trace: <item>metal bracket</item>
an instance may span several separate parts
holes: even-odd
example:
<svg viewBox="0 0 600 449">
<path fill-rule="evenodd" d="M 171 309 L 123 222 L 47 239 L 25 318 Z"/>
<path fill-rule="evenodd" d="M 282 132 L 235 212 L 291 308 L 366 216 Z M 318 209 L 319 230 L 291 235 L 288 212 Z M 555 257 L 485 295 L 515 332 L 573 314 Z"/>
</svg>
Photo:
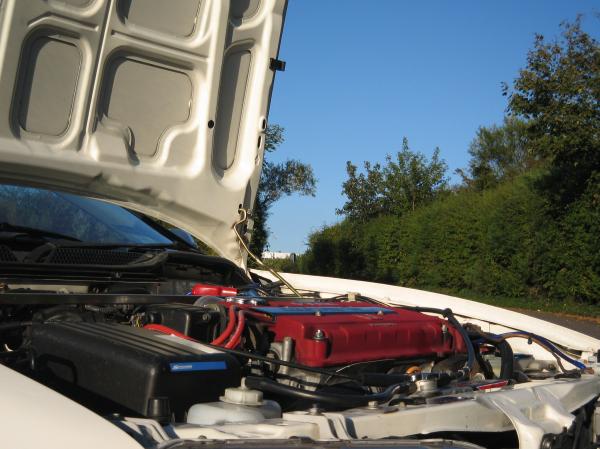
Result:
<svg viewBox="0 0 600 449">
<path fill-rule="evenodd" d="M 286 62 L 275 58 L 270 58 L 269 68 L 274 71 L 285 71 L 286 66 Z"/>
<path fill-rule="evenodd" d="M 564 428 L 568 428 L 576 417 L 565 410 L 560 401 L 550 392 L 541 388 L 533 391 L 538 400 L 527 404 L 518 404 L 512 400 L 496 395 L 482 398 L 490 405 L 504 413 L 514 426 L 518 436 L 520 449 L 540 449 L 547 434 L 560 434 Z"/>
</svg>

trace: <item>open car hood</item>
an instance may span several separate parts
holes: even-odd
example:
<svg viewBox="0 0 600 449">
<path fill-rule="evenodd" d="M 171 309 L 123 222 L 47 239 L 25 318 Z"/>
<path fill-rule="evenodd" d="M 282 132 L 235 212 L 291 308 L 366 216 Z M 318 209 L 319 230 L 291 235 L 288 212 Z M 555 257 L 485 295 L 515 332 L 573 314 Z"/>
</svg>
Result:
<svg viewBox="0 0 600 449">
<path fill-rule="evenodd" d="M 160 0 L 60 0 L 40 1 L 4 0 L 0 2 L 0 181 L 60 190 L 101 198 L 164 220 L 202 239 L 224 256 L 243 266 L 246 262 L 232 228 L 239 216 L 238 207 L 252 209 L 261 170 L 268 109 L 287 0 L 199 0 L 164 1 Z"/>
</svg>

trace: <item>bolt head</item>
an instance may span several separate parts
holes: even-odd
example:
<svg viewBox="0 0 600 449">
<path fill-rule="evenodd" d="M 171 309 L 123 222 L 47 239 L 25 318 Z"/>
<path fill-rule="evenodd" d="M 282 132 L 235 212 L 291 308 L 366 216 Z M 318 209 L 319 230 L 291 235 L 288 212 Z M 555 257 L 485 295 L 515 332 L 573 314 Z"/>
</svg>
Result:
<svg viewBox="0 0 600 449">
<path fill-rule="evenodd" d="M 318 329 L 314 332 L 313 337 L 313 339 L 316 340 L 322 340 L 326 339 L 325 334 L 322 329 Z"/>
</svg>

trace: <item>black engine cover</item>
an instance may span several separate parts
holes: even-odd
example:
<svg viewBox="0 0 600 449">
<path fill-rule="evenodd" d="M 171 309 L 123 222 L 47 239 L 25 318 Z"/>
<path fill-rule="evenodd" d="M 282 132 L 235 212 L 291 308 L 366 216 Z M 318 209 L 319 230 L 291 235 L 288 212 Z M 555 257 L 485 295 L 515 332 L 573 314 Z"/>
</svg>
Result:
<svg viewBox="0 0 600 449">
<path fill-rule="evenodd" d="M 34 376 L 42 382 L 101 414 L 118 412 L 134 414 L 165 421 L 173 415 L 180 421 L 189 407 L 195 403 L 216 401 L 228 386 L 239 386 L 241 378 L 239 362 L 230 355 L 218 352 L 211 353 L 169 340 L 148 330 L 118 324 L 59 322 L 33 325 L 31 329 L 31 344 L 34 356 Z"/>
</svg>

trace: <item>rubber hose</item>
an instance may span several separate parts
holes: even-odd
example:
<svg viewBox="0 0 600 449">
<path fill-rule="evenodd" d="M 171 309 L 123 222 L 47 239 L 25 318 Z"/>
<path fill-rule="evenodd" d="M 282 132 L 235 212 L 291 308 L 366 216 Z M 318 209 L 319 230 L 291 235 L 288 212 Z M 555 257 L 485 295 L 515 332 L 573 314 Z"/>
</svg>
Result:
<svg viewBox="0 0 600 449">
<path fill-rule="evenodd" d="M 481 337 L 483 340 L 492 345 L 500 352 L 501 364 L 500 374 L 499 378 L 509 380 L 514 378 L 514 355 L 511 346 L 504 338 L 478 330 L 476 330 L 474 336 L 477 337 Z"/>
<path fill-rule="evenodd" d="M 447 319 L 450 324 L 458 331 L 466 346 L 467 352 L 467 359 L 464 366 L 461 371 L 461 379 L 468 379 L 475 363 L 475 351 L 472 343 L 465 329 L 458 321 L 455 317 L 451 309 L 440 309 L 427 307 L 411 306 L 401 306 L 399 308 L 411 310 L 419 312 L 426 312 L 440 314 Z"/>
<path fill-rule="evenodd" d="M 32 325 L 32 321 L 27 321 L 23 322 L 14 322 L 0 323 L 0 331 L 10 330 L 28 326 Z"/>
<path fill-rule="evenodd" d="M 500 353 L 501 357 L 501 363 L 500 378 L 509 380 L 514 378 L 514 356 L 513 351 L 509 343 L 505 340 L 498 343 L 494 345 Z"/>
<path fill-rule="evenodd" d="M 449 309 L 445 309 L 443 315 L 448 321 L 460 334 L 463 339 L 466 346 L 467 352 L 467 360 L 463 368 L 463 372 L 462 379 L 469 379 L 469 376 L 473 369 L 475 361 L 475 353 L 473 345 L 466 331 L 462 325 L 458 321 L 454 316 L 453 312 Z"/>
<path fill-rule="evenodd" d="M 328 404 L 345 408 L 350 408 L 364 406 L 373 401 L 380 402 L 385 402 L 390 401 L 397 392 L 402 388 L 408 386 L 398 384 L 388 387 L 384 392 L 364 395 L 327 393 L 322 392 L 305 390 L 281 384 L 275 381 L 265 378 L 250 376 L 245 378 L 245 385 L 249 388 L 257 389 L 262 391 L 311 401 L 317 403 Z"/>
</svg>

